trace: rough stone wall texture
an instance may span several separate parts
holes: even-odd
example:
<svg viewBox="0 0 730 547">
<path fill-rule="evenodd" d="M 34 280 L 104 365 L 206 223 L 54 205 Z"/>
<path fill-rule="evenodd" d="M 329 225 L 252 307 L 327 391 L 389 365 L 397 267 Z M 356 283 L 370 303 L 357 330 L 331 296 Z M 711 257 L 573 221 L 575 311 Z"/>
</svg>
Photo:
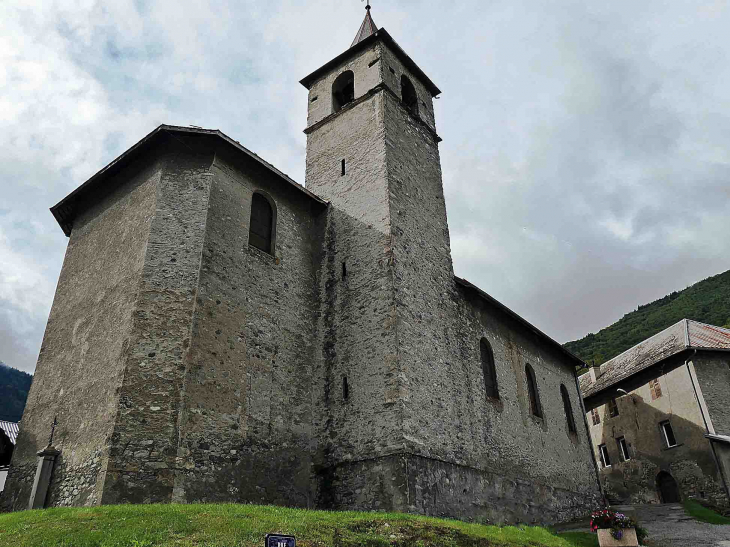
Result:
<svg viewBox="0 0 730 547">
<path fill-rule="evenodd" d="M 124 351 L 125 365 L 124 379 L 119 394 L 119 400 L 102 502 L 111 503 L 170 501 L 172 497 L 179 433 L 179 413 L 191 339 L 192 321 L 197 292 L 211 181 L 212 150 L 199 150 L 179 139 L 171 142 L 169 150 L 161 151 L 164 163 L 162 175 L 156 189 L 156 209 L 151 228 L 131 331 Z"/>
<path fill-rule="evenodd" d="M 612 501 L 630 503 L 656 503 L 660 501 L 656 480 L 660 470 L 670 473 L 677 482 L 682 496 L 703 497 L 726 505 L 727 499 L 722 480 L 708 440 L 704 437 L 706 429 L 685 363 L 686 355 L 677 355 L 615 386 L 629 393 L 624 395 L 613 390 L 587 398 L 585 403 L 596 460 L 601 462 L 597 446 L 605 444 L 609 452 L 610 467 L 601 466 L 600 475 L 607 497 Z M 666 420 L 670 421 L 677 443 L 676 447 L 668 448 L 659 424 Z M 631 460 L 623 462 L 616 439 L 623 436 L 627 440 Z M 658 379 L 663 396 L 653 400 L 649 385 L 652 379 Z M 613 417 L 608 416 L 607 402 L 615 397 L 620 415 Z M 592 424 L 590 410 L 597 408 L 602 422 L 597 425 Z"/>
<path fill-rule="evenodd" d="M 214 176 L 211 189 L 189 364 L 185 381 L 175 487 L 175 501 L 231 501 L 273 503 L 308 507 L 314 505 L 311 474 L 312 434 L 312 381 L 316 318 L 315 293 L 314 243 L 319 233 L 308 200 L 254 163 L 242 164 L 218 155 L 213 165 Z M 273 256 L 247 244 L 253 192 L 264 192 L 275 205 L 276 239 Z"/>
<path fill-rule="evenodd" d="M 156 208 L 156 189 L 160 176 L 160 164 L 151 160 L 142 167 L 129 168 L 106 186 L 115 189 L 91 206 L 76 222 L 70 238 L 27 403 L 10 474 L 3 497 L 5 508 L 22 509 L 27 507 L 37 460 L 36 452 L 46 446 L 55 415 L 58 421 L 53 443 L 62 451 L 62 458 L 57 462 L 56 474 L 77 482 L 63 498 L 65 503 L 77 505 L 98 503 L 101 496 L 104 472 L 124 367 L 126 340 L 130 337 L 139 282 L 141 278 L 151 221 Z M 85 469 L 83 477 L 73 478 L 77 469 Z"/>
<path fill-rule="evenodd" d="M 730 355 L 725 352 L 708 352 L 702 351 L 692 358 L 694 369 L 698 382 L 698 387 L 707 409 L 711 426 L 718 435 L 730 435 L 730 405 L 728 405 L 728 389 L 730 385 Z"/>
</svg>

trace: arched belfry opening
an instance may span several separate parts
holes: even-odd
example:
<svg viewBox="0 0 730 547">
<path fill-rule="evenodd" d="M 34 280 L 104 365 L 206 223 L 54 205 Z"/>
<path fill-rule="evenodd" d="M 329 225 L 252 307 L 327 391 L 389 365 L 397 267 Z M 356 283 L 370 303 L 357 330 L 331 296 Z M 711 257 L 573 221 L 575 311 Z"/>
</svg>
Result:
<svg viewBox="0 0 730 547">
<path fill-rule="evenodd" d="M 410 80 L 406 75 L 401 75 L 401 94 L 402 100 L 407 109 L 415 115 L 418 115 L 418 97 L 414 86 Z"/>
<path fill-rule="evenodd" d="M 354 74 L 352 71 L 348 70 L 339 75 L 335 80 L 332 87 L 332 94 L 333 112 L 338 112 L 343 107 L 354 100 Z"/>
</svg>

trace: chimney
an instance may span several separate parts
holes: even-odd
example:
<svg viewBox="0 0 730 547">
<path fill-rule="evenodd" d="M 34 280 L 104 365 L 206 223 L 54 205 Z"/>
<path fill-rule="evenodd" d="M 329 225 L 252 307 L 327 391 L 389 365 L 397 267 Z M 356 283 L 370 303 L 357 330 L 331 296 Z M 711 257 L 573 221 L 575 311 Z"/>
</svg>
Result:
<svg viewBox="0 0 730 547">
<path fill-rule="evenodd" d="M 591 377 L 591 383 L 595 383 L 598 378 L 599 378 L 601 373 L 600 370 L 600 365 L 595 365 L 594 361 L 593 363 L 589 369 L 590 379 Z"/>
</svg>

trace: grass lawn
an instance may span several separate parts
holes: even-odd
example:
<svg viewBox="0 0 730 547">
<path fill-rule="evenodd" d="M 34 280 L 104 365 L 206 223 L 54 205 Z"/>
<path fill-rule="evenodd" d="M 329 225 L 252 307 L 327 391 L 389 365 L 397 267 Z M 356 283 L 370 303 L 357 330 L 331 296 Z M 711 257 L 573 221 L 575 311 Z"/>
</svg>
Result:
<svg viewBox="0 0 730 547">
<path fill-rule="evenodd" d="M 693 500 L 687 500 L 683 502 L 684 509 L 687 513 L 694 518 L 700 521 L 713 524 L 730 524 L 730 518 L 723 516 Z"/>
<path fill-rule="evenodd" d="M 488 526 L 402 514 L 312 511 L 268 506 L 221 504 L 192 504 L 188 505 L 127 505 L 84 508 L 62 508 L 28 511 L 0 515 L 0 546 L 21 547 L 203 547 L 263 547 L 265 533 L 279 533 L 296 535 L 298 547 L 378 547 L 382 546 L 413 547 L 447 546 L 452 547 L 598 547 L 596 536 L 585 533 L 557 534 L 543 527 L 506 527 Z"/>
</svg>

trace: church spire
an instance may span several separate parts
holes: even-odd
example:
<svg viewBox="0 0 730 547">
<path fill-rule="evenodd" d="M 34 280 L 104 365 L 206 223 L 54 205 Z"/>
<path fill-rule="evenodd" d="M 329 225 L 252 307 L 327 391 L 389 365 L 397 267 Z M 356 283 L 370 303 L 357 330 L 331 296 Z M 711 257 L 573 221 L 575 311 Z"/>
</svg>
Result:
<svg viewBox="0 0 730 547">
<path fill-rule="evenodd" d="M 366 15 L 364 20 L 355 38 L 350 47 L 352 47 L 358 43 L 364 40 L 376 32 L 378 29 L 373 20 L 370 13 L 371 7 L 368 0 L 366 7 Z"/>
</svg>

